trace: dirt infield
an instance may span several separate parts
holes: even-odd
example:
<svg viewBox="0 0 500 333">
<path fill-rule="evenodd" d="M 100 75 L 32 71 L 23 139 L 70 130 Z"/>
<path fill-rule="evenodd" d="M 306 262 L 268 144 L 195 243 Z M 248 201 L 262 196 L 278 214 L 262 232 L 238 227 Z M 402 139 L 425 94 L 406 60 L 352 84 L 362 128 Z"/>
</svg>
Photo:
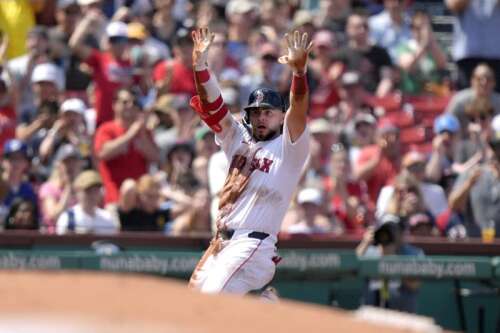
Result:
<svg viewBox="0 0 500 333">
<path fill-rule="evenodd" d="M 39 333 L 51 332 L 84 333 L 118 332 L 123 333 L 133 332 L 150 333 L 163 332 L 193 333 L 210 332 L 218 333 L 275 332 L 339 332 L 388 333 L 405 331 L 370 325 L 354 320 L 350 314 L 330 308 L 285 301 L 275 304 L 267 303 L 252 297 L 239 297 L 228 295 L 204 295 L 188 290 L 183 282 L 145 276 L 79 272 L 0 272 L 0 333 L 6 332 Z"/>
</svg>

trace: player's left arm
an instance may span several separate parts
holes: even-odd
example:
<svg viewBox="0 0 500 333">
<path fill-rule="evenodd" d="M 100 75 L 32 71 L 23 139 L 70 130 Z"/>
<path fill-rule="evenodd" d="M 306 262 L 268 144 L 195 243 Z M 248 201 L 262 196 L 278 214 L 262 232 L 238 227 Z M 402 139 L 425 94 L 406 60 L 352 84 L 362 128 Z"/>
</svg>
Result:
<svg viewBox="0 0 500 333">
<path fill-rule="evenodd" d="M 308 55 L 312 47 L 312 42 L 308 42 L 308 37 L 307 32 L 301 35 L 297 30 L 292 35 L 286 34 L 285 39 L 287 44 L 288 54 L 279 58 L 280 63 L 289 65 L 293 72 L 290 96 L 290 106 L 285 117 L 286 128 L 288 129 L 291 141 L 294 142 L 301 136 L 305 129 L 307 120 L 307 112 L 309 104 L 309 95 L 306 74 Z"/>
</svg>

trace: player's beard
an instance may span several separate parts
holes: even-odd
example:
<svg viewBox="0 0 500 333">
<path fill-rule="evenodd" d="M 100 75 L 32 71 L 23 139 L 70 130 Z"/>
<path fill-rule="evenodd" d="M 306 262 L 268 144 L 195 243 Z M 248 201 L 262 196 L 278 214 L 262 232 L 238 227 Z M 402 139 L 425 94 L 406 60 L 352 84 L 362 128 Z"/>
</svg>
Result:
<svg viewBox="0 0 500 333">
<path fill-rule="evenodd" d="M 279 127 L 281 128 L 269 130 L 270 131 L 266 134 L 259 135 L 256 130 L 252 130 L 254 139 L 257 141 L 267 141 L 271 140 L 280 135 L 282 130 L 282 126 Z"/>
</svg>

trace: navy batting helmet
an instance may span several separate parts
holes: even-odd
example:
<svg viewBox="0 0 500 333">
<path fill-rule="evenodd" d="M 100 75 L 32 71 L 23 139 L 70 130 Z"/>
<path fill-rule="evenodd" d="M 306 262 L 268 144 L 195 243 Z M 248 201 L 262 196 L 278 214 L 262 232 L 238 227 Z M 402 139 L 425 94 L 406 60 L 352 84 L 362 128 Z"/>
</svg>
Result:
<svg viewBox="0 0 500 333">
<path fill-rule="evenodd" d="M 266 88 L 258 88 L 251 93 L 249 97 L 248 104 L 244 109 L 247 112 L 252 109 L 257 108 L 275 108 L 280 109 L 285 113 L 285 105 L 283 99 L 279 93 L 273 90 Z"/>
</svg>

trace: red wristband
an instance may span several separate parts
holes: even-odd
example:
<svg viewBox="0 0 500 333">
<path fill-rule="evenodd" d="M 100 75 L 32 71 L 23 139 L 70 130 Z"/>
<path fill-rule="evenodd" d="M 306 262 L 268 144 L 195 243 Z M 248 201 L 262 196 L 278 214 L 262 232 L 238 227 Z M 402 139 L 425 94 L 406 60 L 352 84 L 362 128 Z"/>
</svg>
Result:
<svg viewBox="0 0 500 333">
<path fill-rule="evenodd" d="M 203 83 L 207 82 L 210 78 L 210 74 L 208 70 L 209 69 L 204 69 L 206 70 L 196 71 L 195 69 L 195 74 L 196 78 L 199 83 Z"/>
<path fill-rule="evenodd" d="M 292 80 L 291 88 L 291 92 L 295 95 L 303 95 L 307 93 L 308 89 L 308 85 L 306 75 L 304 74 L 300 76 L 294 74 Z"/>
</svg>

